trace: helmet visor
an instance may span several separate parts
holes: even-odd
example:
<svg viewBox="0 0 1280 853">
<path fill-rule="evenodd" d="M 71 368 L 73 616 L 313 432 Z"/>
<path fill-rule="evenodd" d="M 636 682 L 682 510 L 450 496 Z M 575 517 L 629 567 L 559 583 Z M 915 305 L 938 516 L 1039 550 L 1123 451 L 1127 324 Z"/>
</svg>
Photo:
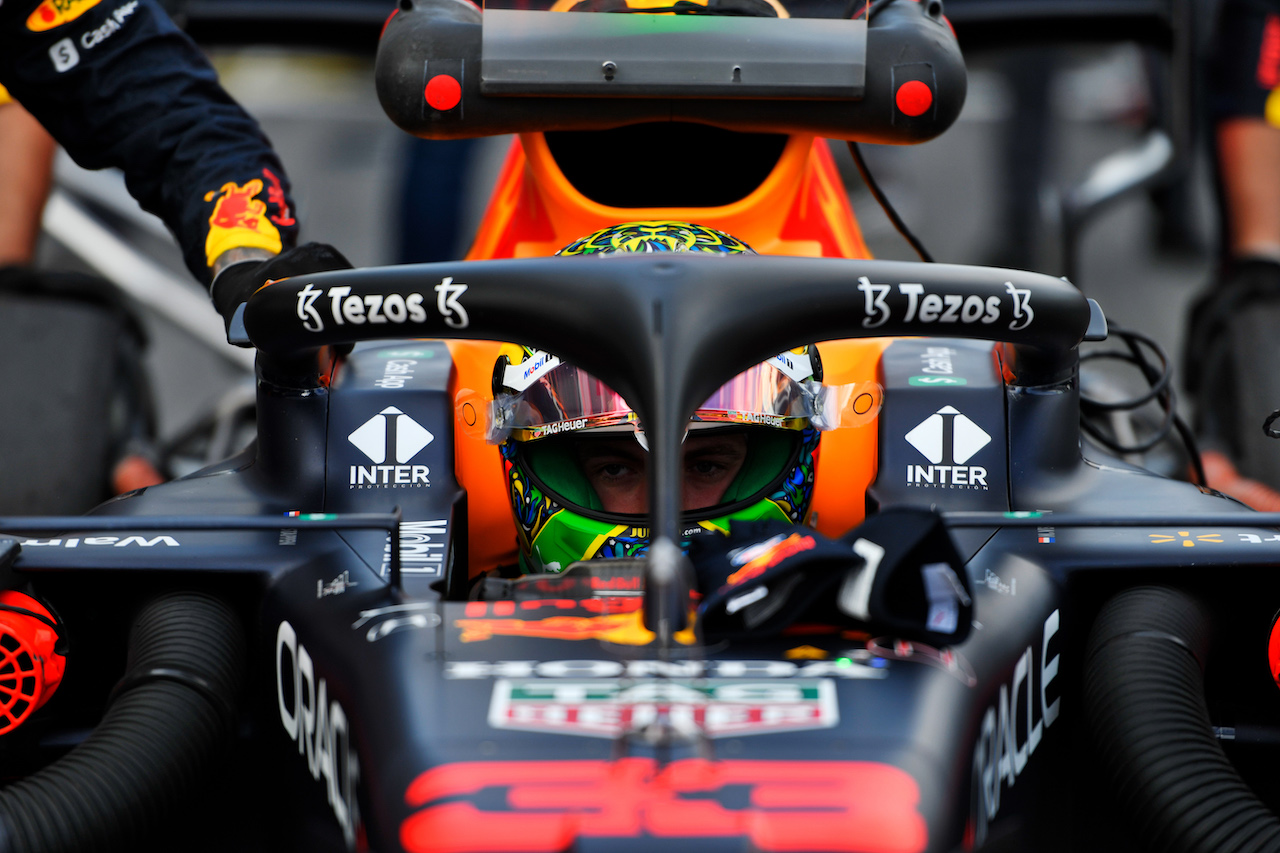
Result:
<svg viewBox="0 0 1280 853">
<path fill-rule="evenodd" d="M 601 381 L 574 366 L 559 361 L 532 378 L 519 364 L 506 367 L 511 381 L 505 383 L 508 389 L 527 383 L 518 393 L 500 395 L 494 402 L 492 439 L 501 440 L 507 435 L 524 442 L 568 432 L 609 427 L 637 429 L 639 418 L 624 399 Z M 783 355 L 742 372 L 714 392 L 696 411 L 693 421 L 766 425 L 778 428 L 802 429 L 815 413 L 815 404 L 822 385 L 812 380 L 797 380 L 778 362 Z"/>
</svg>

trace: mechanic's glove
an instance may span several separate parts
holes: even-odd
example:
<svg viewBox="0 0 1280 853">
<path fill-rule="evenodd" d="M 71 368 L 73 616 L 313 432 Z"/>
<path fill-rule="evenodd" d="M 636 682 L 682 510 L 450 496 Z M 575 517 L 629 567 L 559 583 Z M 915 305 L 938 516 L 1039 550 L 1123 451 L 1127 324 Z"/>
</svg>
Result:
<svg viewBox="0 0 1280 853">
<path fill-rule="evenodd" d="M 298 246 L 266 260 L 242 261 L 226 267 L 216 277 L 211 286 L 211 295 L 215 306 L 224 321 L 224 326 L 228 331 L 237 308 L 266 282 L 305 274 L 352 268 L 352 264 L 336 249 L 326 244 L 312 242 Z"/>
</svg>

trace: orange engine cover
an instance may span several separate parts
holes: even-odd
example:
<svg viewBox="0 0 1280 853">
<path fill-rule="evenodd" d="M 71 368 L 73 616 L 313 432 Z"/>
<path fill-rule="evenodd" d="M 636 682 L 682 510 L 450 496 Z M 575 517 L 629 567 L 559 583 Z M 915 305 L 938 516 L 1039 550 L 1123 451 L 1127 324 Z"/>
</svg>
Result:
<svg viewBox="0 0 1280 853">
<path fill-rule="evenodd" d="M 541 133 L 525 133 L 514 141 L 467 259 L 545 256 L 602 227 L 640 220 L 687 221 L 729 232 L 763 254 L 870 258 L 827 141 L 803 134 L 792 135 L 772 172 L 759 187 L 739 201 L 719 207 L 613 208 L 590 200 L 566 179 Z M 459 405 L 456 416 L 456 470 L 459 482 L 468 491 L 469 553 L 472 576 L 516 561 L 516 537 L 497 448 L 472 435 Z M 864 520 L 865 490 L 876 474 L 876 426 L 874 421 L 860 428 L 836 430 L 823 436 L 818 459 L 819 478 L 815 486 L 812 521 L 817 530 L 837 537 Z M 490 388 L 494 362 L 504 346 L 494 341 L 448 341 L 454 364 L 453 389 L 456 401 Z M 888 340 L 871 339 L 820 343 L 824 368 L 833 382 L 875 380 L 879 358 Z"/>
</svg>

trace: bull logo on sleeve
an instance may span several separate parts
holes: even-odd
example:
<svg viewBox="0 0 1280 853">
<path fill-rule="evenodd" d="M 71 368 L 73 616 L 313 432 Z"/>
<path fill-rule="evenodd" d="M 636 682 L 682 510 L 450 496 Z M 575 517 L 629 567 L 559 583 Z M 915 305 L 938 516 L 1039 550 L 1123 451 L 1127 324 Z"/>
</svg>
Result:
<svg viewBox="0 0 1280 853">
<path fill-rule="evenodd" d="M 256 197 L 264 191 L 263 180 L 255 178 L 242 185 L 232 182 L 225 183 L 219 190 L 206 193 L 203 199 L 207 202 L 216 200 L 210 219 L 205 249 L 207 262 L 211 266 L 220 255 L 232 248 L 259 248 L 275 254 L 282 250 L 282 242 L 279 231 L 267 215 L 267 203 Z"/>
</svg>

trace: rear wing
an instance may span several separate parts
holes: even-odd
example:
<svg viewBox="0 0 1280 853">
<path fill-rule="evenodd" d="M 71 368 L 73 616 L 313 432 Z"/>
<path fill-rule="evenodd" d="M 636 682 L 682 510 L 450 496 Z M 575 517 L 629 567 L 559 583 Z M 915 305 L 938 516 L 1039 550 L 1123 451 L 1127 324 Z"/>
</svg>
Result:
<svg viewBox="0 0 1280 853">
<path fill-rule="evenodd" d="M 920 3 L 903 0 L 883 6 L 870 20 L 585 13 L 493 9 L 483 12 L 467 0 L 404 0 L 383 33 L 377 53 L 376 85 L 384 111 L 404 130 L 425 138 L 463 138 L 533 131 L 600 130 L 649 121 L 691 121 L 745 132 L 808 133 L 834 138 L 896 144 L 920 142 L 937 136 L 954 122 L 965 99 L 966 75 L 959 47 L 937 1 Z"/>
</svg>

